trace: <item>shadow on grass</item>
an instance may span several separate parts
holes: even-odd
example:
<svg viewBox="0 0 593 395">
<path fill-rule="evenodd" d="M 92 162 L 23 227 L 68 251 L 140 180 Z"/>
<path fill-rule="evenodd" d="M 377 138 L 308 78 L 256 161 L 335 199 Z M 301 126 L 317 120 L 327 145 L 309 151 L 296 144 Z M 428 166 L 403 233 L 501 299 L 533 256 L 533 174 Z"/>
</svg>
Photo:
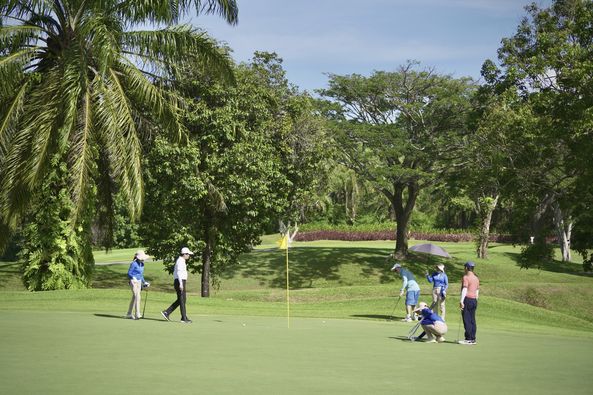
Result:
<svg viewBox="0 0 593 395">
<path fill-rule="evenodd" d="M 540 267 L 534 267 L 526 270 L 538 270 L 556 273 L 562 273 L 566 274 L 579 276 L 584 277 L 591 277 L 591 275 L 583 271 L 583 265 L 572 262 L 566 262 L 555 260 L 547 261 L 542 263 Z M 503 254 L 514 262 L 521 269 L 520 257 L 520 253 L 515 253 L 507 252 Z"/>
<path fill-rule="evenodd" d="M 0 262 L 0 281 L 3 281 L 8 278 L 16 276 L 20 276 L 21 271 L 20 270 L 20 265 L 16 262 Z"/>
<path fill-rule="evenodd" d="M 397 283 L 401 281 L 400 277 L 389 271 L 395 261 L 387 258 L 392 249 L 362 248 L 298 247 L 290 250 L 289 257 L 290 284 L 293 289 L 315 287 L 317 282 L 332 282 L 342 286 L 354 285 L 351 276 L 357 276 L 357 280 L 361 278 L 368 279 L 374 279 L 381 284 Z M 280 250 L 261 251 L 261 250 L 244 255 L 241 260 L 241 264 L 227 268 L 220 276 L 224 279 L 229 279 L 238 275 L 257 280 L 260 286 L 279 288 L 285 287 L 286 281 L 286 257 L 284 251 Z M 458 260 L 435 257 L 427 254 L 411 253 L 407 259 L 402 261 L 417 277 L 417 282 L 426 281 L 424 275 L 427 270 L 432 271 L 437 263 L 445 263 L 450 281 L 458 281 L 463 274 L 462 265 Z"/>
<path fill-rule="evenodd" d="M 103 314 L 95 313 L 94 316 L 102 318 L 108 318 L 117 319 L 130 320 L 130 319 L 124 316 L 119 315 Z M 143 318 L 139 319 L 142 320 L 157 321 L 168 322 L 163 319 L 143 317 Z"/>
</svg>

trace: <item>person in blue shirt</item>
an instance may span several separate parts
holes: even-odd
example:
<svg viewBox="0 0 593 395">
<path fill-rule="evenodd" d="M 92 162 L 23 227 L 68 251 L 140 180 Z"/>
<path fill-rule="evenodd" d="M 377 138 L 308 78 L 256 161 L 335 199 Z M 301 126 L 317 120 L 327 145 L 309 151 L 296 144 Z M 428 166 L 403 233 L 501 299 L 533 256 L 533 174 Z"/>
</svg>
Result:
<svg viewBox="0 0 593 395">
<path fill-rule="evenodd" d="M 412 321 L 412 315 L 414 308 L 417 304 L 420 293 L 420 288 L 414 276 L 408 269 L 404 268 L 399 263 L 395 263 L 391 269 L 391 271 L 395 271 L 402 277 L 403 281 L 402 286 L 400 290 L 400 297 L 404 295 L 404 292 L 406 292 L 406 317 L 402 320 L 406 322 Z"/>
<path fill-rule="evenodd" d="M 419 340 L 426 333 L 426 342 L 431 343 L 437 342 L 441 343 L 445 341 L 444 335 L 447 333 L 448 329 L 447 325 L 442 317 L 441 317 L 431 310 L 425 302 L 420 302 L 417 309 L 414 311 L 420 314 L 422 318 L 420 324 L 425 332 L 413 340 Z"/>
<path fill-rule="evenodd" d="M 129 284 L 132 291 L 132 298 L 130 302 L 128 311 L 125 318 L 138 319 L 142 318 L 140 307 L 141 299 L 141 290 L 144 286 L 146 288 L 150 286 L 150 283 L 146 282 L 144 278 L 144 261 L 150 257 L 140 250 L 135 253 L 134 258 L 129 267 L 128 274 Z"/>
<path fill-rule="evenodd" d="M 430 274 L 427 270 L 426 277 L 429 282 L 433 284 L 432 297 L 433 302 L 432 307 L 438 312 L 440 309 L 440 315 L 445 321 L 446 311 L 446 294 L 448 287 L 448 277 L 445 271 L 445 267 L 442 263 L 435 266 L 437 270 Z"/>
</svg>

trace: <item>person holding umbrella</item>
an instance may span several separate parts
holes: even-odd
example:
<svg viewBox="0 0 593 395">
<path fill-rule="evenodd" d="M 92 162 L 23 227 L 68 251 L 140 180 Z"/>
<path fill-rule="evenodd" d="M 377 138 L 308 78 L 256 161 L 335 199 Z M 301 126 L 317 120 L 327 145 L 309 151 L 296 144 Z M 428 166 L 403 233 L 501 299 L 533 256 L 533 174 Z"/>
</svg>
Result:
<svg viewBox="0 0 593 395">
<path fill-rule="evenodd" d="M 395 271 L 402 277 L 403 281 L 402 286 L 400 290 L 400 297 L 404 295 L 404 292 L 406 292 L 406 316 L 402 321 L 408 322 L 412 321 L 412 314 L 415 306 L 417 305 L 420 293 L 420 288 L 413 274 L 407 269 L 402 267 L 400 263 L 395 263 L 391 269 L 391 271 Z"/>
<path fill-rule="evenodd" d="M 445 304 L 446 293 L 448 286 L 448 277 L 445 271 L 445 266 L 442 264 L 437 264 L 435 269 L 438 269 L 431 274 L 426 270 L 426 277 L 429 282 L 433 284 L 432 297 L 433 302 L 432 305 L 438 313 L 440 309 L 440 316 L 445 321 L 446 309 L 446 302 Z"/>
<path fill-rule="evenodd" d="M 139 250 L 135 253 L 134 258 L 129 267 L 127 275 L 129 280 L 129 284 L 132 291 L 132 298 L 130 302 L 128 311 L 125 318 L 135 319 L 143 318 L 140 312 L 141 296 L 141 289 L 149 287 L 150 283 L 146 282 L 143 275 L 144 273 L 144 261 L 150 257 L 141 250 Z"/>
</svg>

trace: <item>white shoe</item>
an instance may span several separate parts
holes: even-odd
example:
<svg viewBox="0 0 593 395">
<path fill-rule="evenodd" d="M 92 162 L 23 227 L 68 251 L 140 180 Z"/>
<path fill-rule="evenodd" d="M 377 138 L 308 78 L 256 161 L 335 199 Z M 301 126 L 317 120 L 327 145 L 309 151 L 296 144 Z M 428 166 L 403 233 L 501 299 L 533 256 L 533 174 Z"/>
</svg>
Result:
<svg viewBox="0 0 593 395">
<path fill-rule="evenodd" d="M 134 316 L 131 314 L 126 314 L 124 317 L 124 318 L 129 319 L 134 319 Z"/>
<path fill-rule="evenodd" d="M 460 340 L 459 339 L 458 344 L 467 345 L 475 345 L 476 343 L 475 341 L 469 340 Z"/>
<path fill-rule="evenodd" d="M 424 342 L 427 343 L 437 343 L 437 342 L 434 338 L 432 339 L 428 339 Z"/>
<path fill-rule="evenodd" d="M 410 322 L 412 321 L 411 317 L 407 316 L 407 317 L 401 320 L 404 322 Z"/>
<path fill-rule="evenodd" d="M 439 343 L 445 342 L 445 338 L 441 336 L 442 337 L 439 337 L 435 340 Z"/>
</svg>

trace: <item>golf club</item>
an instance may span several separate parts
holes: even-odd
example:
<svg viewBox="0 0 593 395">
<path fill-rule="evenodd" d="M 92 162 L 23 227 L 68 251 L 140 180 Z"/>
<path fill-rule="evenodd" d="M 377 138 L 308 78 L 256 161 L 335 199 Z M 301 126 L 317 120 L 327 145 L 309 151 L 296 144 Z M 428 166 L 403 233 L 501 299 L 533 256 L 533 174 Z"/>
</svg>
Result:
<svg viewBox="0 0 593 395">
<path fill-rule="evenodd" d="M 148 287 L 146 287 L 144 288 L 145 292 L 145 299 L 143 308 L 142 317 L 143 318 L 144 318 L 146 305 L 148 292 Z"/>
<path fill-rule="evenodd" d="M 460 318 L 458 327 L 457 338 L 457 343 L 460 339 L 458 338 L 460 337 L 460 333 L 462 318 Z"/>
<path fill-rule="evenodd" d="M 389 319 L 392 320 L 393 320 L 393 315 L 398 305 L 400 300 L 401 300 L 401 295 L 400 295 L 397 300 L 395 304 Z"/>
</svg>

